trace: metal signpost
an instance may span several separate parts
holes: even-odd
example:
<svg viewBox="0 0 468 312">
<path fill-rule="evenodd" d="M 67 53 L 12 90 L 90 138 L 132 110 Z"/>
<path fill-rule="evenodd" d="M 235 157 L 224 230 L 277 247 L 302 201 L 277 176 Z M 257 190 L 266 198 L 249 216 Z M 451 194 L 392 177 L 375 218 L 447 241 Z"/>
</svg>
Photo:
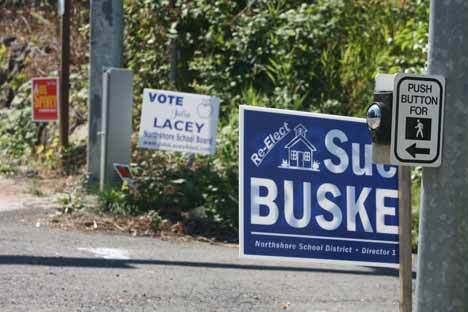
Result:
<svg viewBox="0 0 468 312">
<path fill-rule="evenodd" d="M 59 16 L 63 16 L 65 12 L 65 0 L 58 0 L 57 3 L 57 8 L 58 14 Z"/>
<path fill-rule="evenodd" d="M 243 106 L 240 109 L 240 178 L 239 182 L 240 206 L 240 227 L 239 231 L 240 255 L 246 257 L 297 259 L 378 266 L 398 267 L 399 259 L 398 220 L 398 184 L 396 167 L 372 163 L 370 134 L 364 119 Z"/>
<path fill-rule="evenodd" d="M 100 165 L 101 165 L 99 179 L 101 191 L 119 181 L 118 177 L 113 167 L 113 163 L 130 163 L 131 155 L 132 114 L 133 106 L 133 73 L 129 70 L 118 68 L 107 68 L 103 75 L 102 121 L 100 136 L 101 140 Z"/>
<path fill-rule="evenodd" d="M 191 153 L 208 154 L 214 154 L 216 146 L 216 136 L 219 108 L 219 98 L 211 96 L 151 89 L 145 89 L 143 96 L 143 106 L 141 116 L 138 147 L 144 148 Z"/>
<path fill-rule="evenodd" d="M 395 78 L 394 82 L 393 103 L 393 121 L 391 143 L 391 163 L 402 165 L 420 165 L 428 167 L 438 167 L 441 163 L 442 138 L 445 79 L 440 76 L 436 76 L 404 74 L 398 74 Z"/>
</svg>

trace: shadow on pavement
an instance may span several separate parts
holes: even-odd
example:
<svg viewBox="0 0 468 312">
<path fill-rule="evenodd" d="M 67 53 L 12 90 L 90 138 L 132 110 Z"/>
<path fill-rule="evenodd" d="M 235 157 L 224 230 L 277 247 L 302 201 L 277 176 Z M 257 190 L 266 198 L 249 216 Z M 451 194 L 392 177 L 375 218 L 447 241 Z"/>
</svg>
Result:
<svg viewBox="0 0 468 312">
<path fill-rule="evenodd" d="M 62 267 L 99 268 L 134 269 L 136 265 L 148 265 L 175 266 L 204 268 L 223 269 L 277 271 L 302 272 L 316 272 L 342 274 L 367 275 L 398 276 L 398 270 L 391 268 L 366 268 L 370 271 L 363 271 L 348 269 L 312 268 L 300 267 L 278 266 L 253 265 L 249 264 L 216 263 L 210 262 L 197 262 L 172 260 L 138 259 L 112 259 L 92 258 L 70 257 L 48 257 L 36 256 L 14 255 L 0 255 L 0 265 L 28 265 L 39 266 Z M 417 274 L 413 272 L 413 279 Z"/>
</svg>

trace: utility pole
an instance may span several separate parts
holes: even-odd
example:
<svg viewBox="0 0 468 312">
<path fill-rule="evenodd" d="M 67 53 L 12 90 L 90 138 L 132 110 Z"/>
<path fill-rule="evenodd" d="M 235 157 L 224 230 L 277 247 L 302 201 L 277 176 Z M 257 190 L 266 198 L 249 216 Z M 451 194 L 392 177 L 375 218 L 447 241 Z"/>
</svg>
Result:
<svg viewBox="0 0 468 312">
<path fill-rule="evenodd" d="M 59 84 L 59 98 L 60 138 L 61 146 L 64 148 L 68 147 L 69 141 L 68 139 L 69 135 L 69 82 L 70 60 L 70 0 L 61 0 L 60 3 L 59 13 L 62 15 L 60 25 L 60 38 L 61 48 Z"/>
<path fill-rule="evenodd" d="M 107 67 L 122 67 L 123 63 L 123 0 L 91 0 L 90 15 L 91 27 L 90 50 L 89 87 L 88 110 L 88 123 L 89 121 L 87 160 L 88 172 L 91 181 L 97 181 L 100 172 L 102 121 L 102 90 L 103 74 Z"/>
<path fill-rule="evenodd" d="M 169 45 L 170 63 L 170 67 L 169 80 L 177 90 L 177 81 L 178 77 L 177 72 L 178 72 L 177 68 L 178 64 L 178 55 L 177 38 L 171 38 L 171 40 Z M 174 16 L 174 21 L 178 20 L 177 19 L 177 15 L 176 11 L 175 0 L 171 0 L 171 7 L 172 13 L 175 17 Z"/>
<path fill-rule="evenodd" d="M 423 173 L 420 220 L 420 236 L 419 243 L 416 300 L 418 312 L 442 311 L 447 312 L 468 311 L 468 143 L 468 86 L 468 53 L 468 7 L 465 1 L 446 0 L 431 0 L 429 43 L 429 73 L 446 76 L 446 100 L 444 137 L 441 168 L 424 168 Z"/>
</svg>

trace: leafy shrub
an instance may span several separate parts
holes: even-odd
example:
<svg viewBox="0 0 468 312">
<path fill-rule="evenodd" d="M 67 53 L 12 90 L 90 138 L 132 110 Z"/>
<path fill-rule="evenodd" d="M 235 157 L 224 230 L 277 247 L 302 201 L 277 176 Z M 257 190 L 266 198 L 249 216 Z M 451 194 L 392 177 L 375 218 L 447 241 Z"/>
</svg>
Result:
<svg viewBox="0 0 468 312">
<path fill-rule="evenodd" d="M 3 158 L 14 159 L 18 160 L 31 155 L 34 146 L 37 142 L 37 135 L 38 125 L 32 122 L 31 111 L 31 105 L 27 105 L 30 101 L 29 97 L 30 87 L 29 83 L 24 83 L 12 103 L 14 110 L 4 109 L 0 115 L 0 150 Z"/>
<path fill-rule="evenodd" d="M 223 1 L 194 0 L 190 1 L 159 1 L 129 0 L 125 3 L 126 26 L 126 65 L 135 72 L 136 94 L 135 126 L 139 124 L 141 95 L 143 87 L 166 88 L 212 94 L 221 97 L 221 126 L 228 124 L 239 104 L 253 104 L 243 101 L 247 93 L 254 94 L 259 105 L 345 115 L 362 115 L 372 95 L 374 77 L 379 72 L 421 71 L 425 64 L 428 26 L 428 0 L 393 1 L 363 0 L 353 1 L 337 0 L 301 1 L 297 0 Z M 176 46 L 178 80 L 172 86 L 169 77 L 172 49 L 174 41 Z"/>
<path fill-rule="evenodd" d="M 218 215 L 219 210 L 225 213 L 229 209 L 218 209 L 222 205 L 226 208 L 231 208 L 230 212 L 237 211 L 237 207 L 226 207 L 225 200 L 219 202 L 219 198 L 229 198 L 232 187 L 225 182 L 219 175 L 212 162 L 202 157 L 195 159 L 190 167 L 187 166 L 187 158 L 176 155 L 168 157 L 162 153 L 151 153 L 144 152 L 137 156 L 143 159 L 138 166 L 132 169 L 135 179 L 135 187 L 129 187 L 126 183 L 119 189 L 108 189 L 100 195 L 102 206 L 108 211 L 119 214 L 128 215 L 136 215 L 155 210 L 163 217 L 175 222 L 190 215 L 190 211 L 196 208 L 202 211 L 204 215 L 220 221 L 231 221 L 232 216 Z M 146 174 L 151 170 L 151 175 Z"/>
<path fill-rule="evenodd" d="M 237 226 L 238 195 L 238 105 L 245 104 L 347 115 L 362 116 L 372 96 L 374 76 L 380 72 L 394 72 L 406 70 L 419 71 L 424 68 L 428 26 L 428 0 L 395 1 L 361 0 L 354 1 L 336 0 L 303 1 L 299 0 L 249 1 L 199 0 L 159 1 L 127 0 L 125 4 L 126 28 L 125 62 L 135 73 L 136 110 L 133 125 L 139 125 L 142 88 L 150 87 L 211 94 L 221 97 L 221 116 L 217 152 L 215 158 L 197 157 L 193 167 L 187 168 L 184 155 L 143 151 L 136 151 L 133 158 L 138 184 L 137 190 L 128 189 L 110 197 L 122 210 L 134 212 L 160 210 L 165 217 L 172 211 L 182 212 L 202 207 L 210 217 Z M 177 80 L 174 86 L 169 78 L 171 59 L 174 55 L 174 46 L 177 46 Z"/>
<path fill-rule="evenodd" d="M 195 210 L 202 210 L 206 216 L 233 227 L 237 227 L 238 193 L 238 105 L 247 104 L 346 115 L 362 116 L 372 96 L 374 76 L 380 72 L 421 71 L 425 67 L 429 0 L 319 0 L 315 1 L 297 0 L 183 0 L 171 1 L 125 0 L 125 66 L 133 70 L 135 77 L 135 104 L 133 124 L 135 128 L 139 125 L 142 89 L 148 87 L 211 94 L 222 98 L 216 157 L 197 156 L 192 163 L 182 154 L 135 150 L 133 157 L 133 170 L 138 186 L 134 189 L 127 186 L 104 192 L 101 197 L 103 206 L 110 211 L 122 214 L 136 214 L 154 211 L 162 218 L 186 218 Z M 30 121 L 29 97 L 27 87 L 18 95 L 18 101 L 22 103 L 15 112 L 4 112 L 0 117 L 0 149 L 3 155 L 13 158 L 35 156 L 43 162 L 55 162 L 57 133 L 54 127 L 48 126 L 48 140 L 38 145 L 38 126 Z M 72 130 L 78 129 L 85 124 L 87 116 L 86 107 L 87 87 L 86 68 L 80 68 L 72 81 Z M 170 80 L 171 62 L 175 67 L 177 78 L 175 82 Z M 87 38 L 88 27 L 81 27 L 82 38 Z M 80 149 L 74 149 L 70 154 L 80 154 Z M 23 1 L 8 1 L 21 6 Z M 38 1 L 46 5 L 51 1 Z"/>
<path fill-rule="evenodd" d="M 72 139 L 69 148 L 65 150 L 60 147 L 59 140 L 59 131 L 56 123 L 37 123 L 32 121 L 32 108 L 30 90 L 31 86 L 29 81 L 22 84 L 15 96 L 9 109 L 4 109 L 0 111 L 0 154 L 2 158 L 1 162 L 5 164 L 24 165 L 38 165 L 50 169 L 63 169 L 62 163 L 62 159 L 67 159 L 69 164 L 71 164 L 75 172 L 80 169 L 79 166 L 84 164 L 84 148 L 86 143 L 85 138 L 80 138 L 74 139 L 73 134 L 74 130 L 86 123 L 87 115 L 87 82 L 86 67 L 82 67 L 82 72 L 73 73 L 70 77 L 71 87 L 73 91 L 70 98 L 70 120 Z"/>
</svg>

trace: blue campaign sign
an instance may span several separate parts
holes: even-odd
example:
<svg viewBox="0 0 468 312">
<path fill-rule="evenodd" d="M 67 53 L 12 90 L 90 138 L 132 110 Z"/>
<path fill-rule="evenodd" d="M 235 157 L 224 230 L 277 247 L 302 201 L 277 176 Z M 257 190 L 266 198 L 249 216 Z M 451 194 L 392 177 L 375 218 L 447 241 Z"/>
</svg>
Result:
<svg viewBox="0 0 468 312">
<path fill-rule="evenodd" d="M 397 167 L 372 164 L 370 133 L 364 119 L 246 106 L 240 106 L 240 189 L 240 227 L 239 231 L 240 255 L 244 257 L 311 259 L 322 261 L 378 266 L 396 267 L 399 262 L 398 217 L 398 190 Z"/>
</svg>

